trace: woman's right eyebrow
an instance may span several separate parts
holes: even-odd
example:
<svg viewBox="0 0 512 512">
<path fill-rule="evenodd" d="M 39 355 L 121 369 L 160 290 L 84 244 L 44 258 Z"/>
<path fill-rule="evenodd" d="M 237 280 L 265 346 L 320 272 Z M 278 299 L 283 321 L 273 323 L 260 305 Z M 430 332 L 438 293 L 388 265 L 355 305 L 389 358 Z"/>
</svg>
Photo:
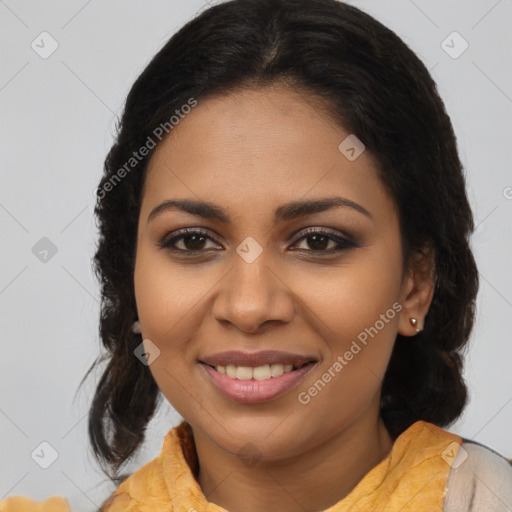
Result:
<svg viewBox="0 0 512 512">
<path fill-rule="evenodd" d="M 325 211 L 337 207 L 348 207 L 372 219 L 373 217 L 367 209 L 351 200 L 337 196 L 332 197 L 294 201 L 280 206 L 274 211 L 275 221 L 285 221 L 304 216 Z M 180 210 L 204 218 L 217 220 L 224 224 L 229 224 L 231 220 L 229 214 L 220 206 L 210 202 L 188 199 L 170 199 L 165 201 L 153 208 L 148 217 L 147 223 L 163 212 L 170 210 Z"/>
</svg>

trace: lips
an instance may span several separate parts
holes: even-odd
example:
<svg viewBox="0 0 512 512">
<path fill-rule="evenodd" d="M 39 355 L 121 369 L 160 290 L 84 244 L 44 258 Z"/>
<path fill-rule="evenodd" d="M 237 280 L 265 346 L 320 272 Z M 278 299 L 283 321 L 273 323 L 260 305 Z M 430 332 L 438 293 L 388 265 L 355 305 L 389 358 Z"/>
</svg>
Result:
<svg viewBox="0 0 512 512">
<path fill-rule="evenodd" d="M 271 368 L 280 367 L 281 371 L 275 376 L 267 375 L 252 376 L 245 373 L 255 371 L 270 367 L 267 365 L 256 367 L 227 365 L 225 374 L 217 370 L 223 366 L 214 367 L 204 363 L 199 364 L 207 379 L 223 396 L 233 401 L 243 404 L 253 404 L 267 402 L 278 398 L 298 386 L 315 366 L 314 362 L 303 364 L 299 369 L 283 371 L 284 366 L 278 363 L 271 365 Z M 244 374 L 236 377 L 229 375 L 230 371 L 236 368 L 238 375 L 240 371 Z"/>
<path fill-rule="evenodd" d="M 292 365 L 294 369 L 299 368 L 308 363 L 318 361 L 313 355 L 304 355 L 272 350 L 267 350 L 252 353 L 240 351 L 229 351 L 212 354 L 200 359 L 200 362 L 208 365 L 212 367 L 224 366 L 225 367 L 229 365 L 240 367 L 258 367 L 266 365 L 279 364 L 284 366 L 288 365 Z"/>
<path fill-rule="evenodd" d="M 275 399 L 291 390 L 298 385 L 318 362 L 318 358 L 314 356 L 273 350 L 267 350 L 255 352 L 247 352 L 234 350 L 212 354 L 201 358 L 198 362 L 210 383 L 224 396 L 236 402 L 247 404 L 252 404 L 265 402 Z"/>
</svg>

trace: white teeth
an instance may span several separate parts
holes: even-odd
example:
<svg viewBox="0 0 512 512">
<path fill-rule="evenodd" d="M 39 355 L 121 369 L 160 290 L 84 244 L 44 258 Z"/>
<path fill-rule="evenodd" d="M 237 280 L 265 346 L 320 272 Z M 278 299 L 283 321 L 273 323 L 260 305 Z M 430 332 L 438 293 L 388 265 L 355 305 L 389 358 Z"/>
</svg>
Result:
<svg viewBox="0 0 512 512">
<path fill-rule="evenodd" d="M 236 366 L 232 365 L 227 365 L 226 368 L 226 373 L 229 377 L 233 378 L 237 378 L 237 370 Z"/>
<path fill-rule="evenodd" d="M 269 365 L 263 365 L 265 366 L 260 366 L 253 369 L 253 378 L 256 380 L 265 380 L 271 378 L 271 370 Z"/>
<path fill-rule="evenodd" d="M 273 377 L 277 377 L 283 374 L 284 372 L 284 365 L 278 364 L 273 364 L 270 366 L 271 376 Z"/>
<path fill-rule="evenodd" d="M 252 379 L 253 373 L 253 372 L 252 368 L 248 367 L 244 367 L 240 366 L 241 367 L 237 367 L 237 371 L 236 375 L 239 380 L 248 380 Z"/>
<path fill-rule="evenodd" d="M 228 375 L 229 377 L 241 380 L 248 380 L 252 379 L 259 380 L 266 380 L 272 377 L 278 377 L 285 373 L 291 372 L 293 369 L 293 365 L 271 364 L 273 365 L 266 365 L 255 367 L 249 367 L 229 365 L 225 366 L 218 365 L 214 367 L 219 373 Z"/>
</svg>

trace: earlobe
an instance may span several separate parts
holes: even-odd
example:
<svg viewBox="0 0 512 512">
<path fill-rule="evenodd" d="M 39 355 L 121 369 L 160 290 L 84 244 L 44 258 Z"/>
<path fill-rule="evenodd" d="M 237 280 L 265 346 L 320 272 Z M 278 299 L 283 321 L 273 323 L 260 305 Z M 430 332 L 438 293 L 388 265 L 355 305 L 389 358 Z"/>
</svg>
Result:
<svg viewBox="0 0 512 512">
<path fill-rule="evenodd" d="M 410 324 L 411 322 L 412 326 L 416 328 L 416 333 L 417 333 L 421 332 L 422 328 L 418 327 L 418 323 L 416 318 L 412 317 L 410 319 Z"/>
<path fill-rule="evenodd" d="M 426 250 L 421 253 L 417 253 L 411 260 L 411 265 L 407 276 L 404 280 L 402 288 L 402 303 L 403 308 L 400 314 L 398 329 L 398 333 L 404 336 L 414 336 L 423 330 L 426 316 L 433 298 L 435 282 L 435 262 L 433 250 Z"/>
</svg>

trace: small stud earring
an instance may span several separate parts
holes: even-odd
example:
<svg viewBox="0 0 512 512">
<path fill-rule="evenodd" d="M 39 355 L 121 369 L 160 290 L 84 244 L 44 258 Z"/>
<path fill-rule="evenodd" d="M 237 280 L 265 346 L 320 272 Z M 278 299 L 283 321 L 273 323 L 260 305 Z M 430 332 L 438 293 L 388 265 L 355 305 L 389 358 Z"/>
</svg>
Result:
<svg viewBox="0 0 512 512">
<path fill-rule="evenodd" d="M 133 333 L 138 334 L 142 333 L 141 332 L 140 323 L 137 319 L 132 325 L 132 329 Z"/>
<path fill-rule="evenodd" d="M 416 327 L 416 334 L 417 333 L 419 333 L 421 329 L 420 330 L 417 326 L 417 319 L 415 318 L 410 318 L 410 322 L 412 325 L 412 326 Z"/>
</svg>

